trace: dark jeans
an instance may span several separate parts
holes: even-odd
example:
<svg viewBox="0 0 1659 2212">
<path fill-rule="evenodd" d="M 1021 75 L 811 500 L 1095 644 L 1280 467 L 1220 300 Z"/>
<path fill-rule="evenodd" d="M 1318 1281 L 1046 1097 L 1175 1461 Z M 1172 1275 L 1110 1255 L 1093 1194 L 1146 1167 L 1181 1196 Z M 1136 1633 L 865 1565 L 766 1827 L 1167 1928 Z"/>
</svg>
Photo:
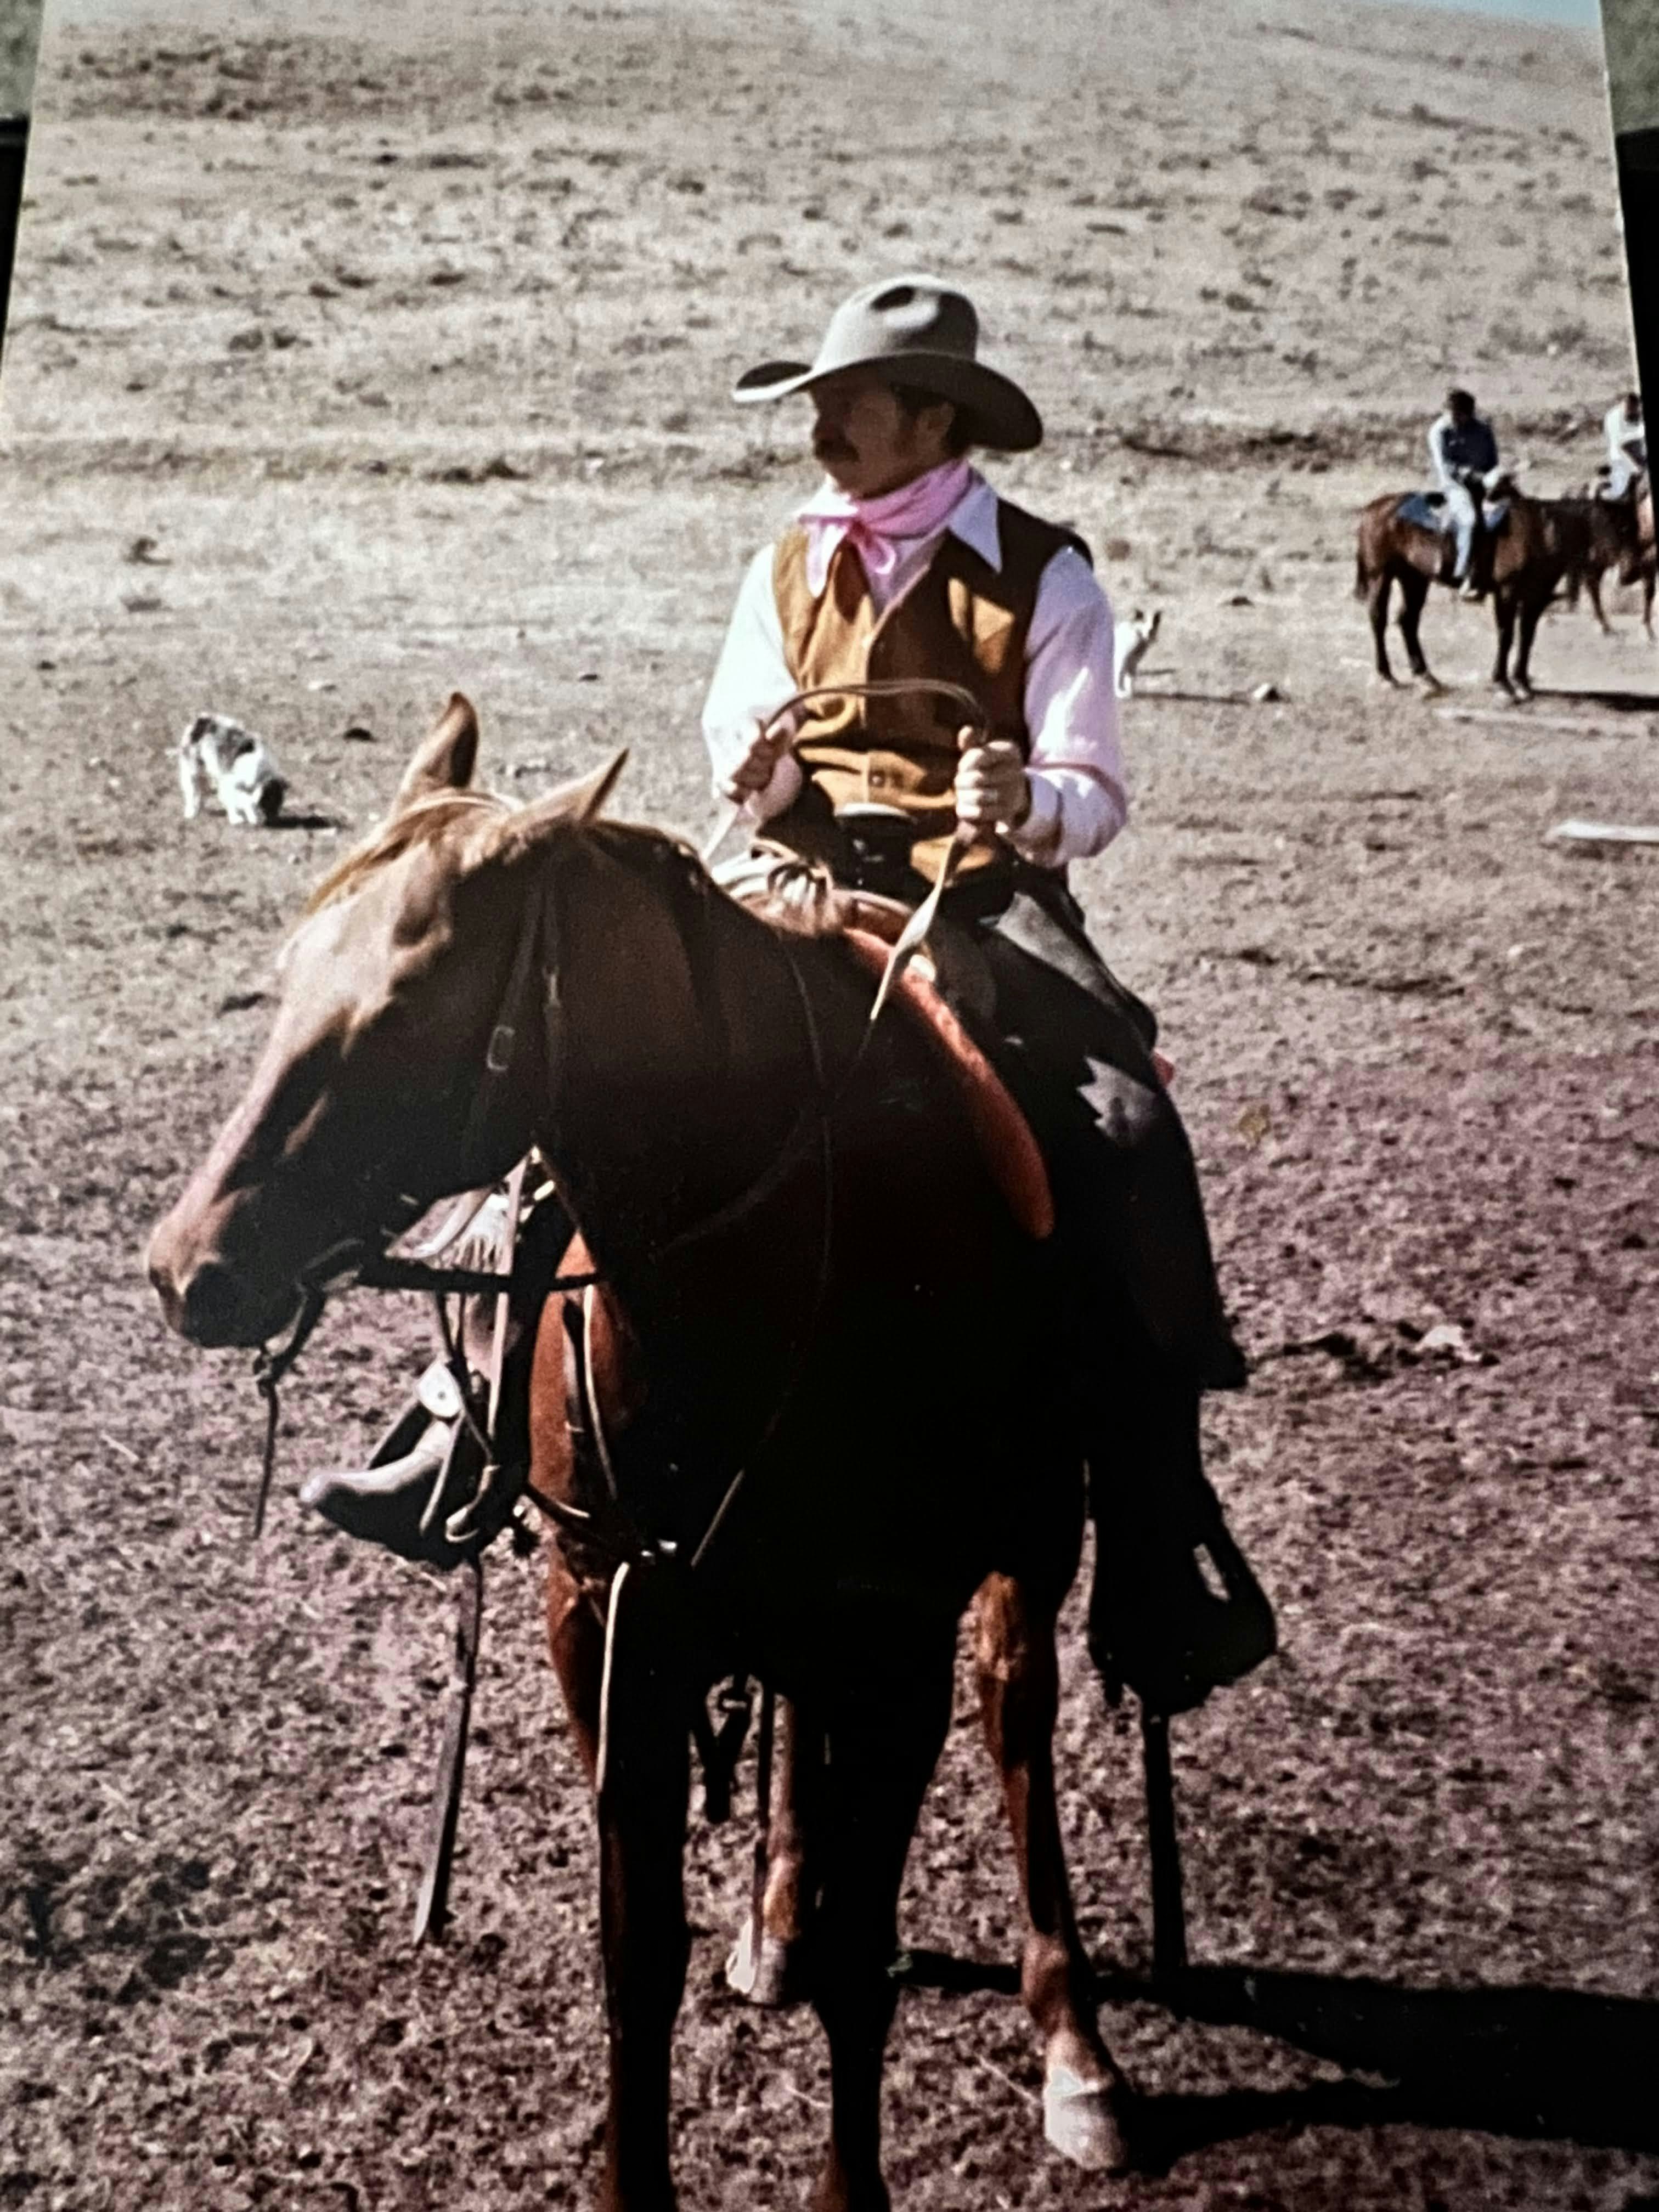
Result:
<svg viewBox="0 0 1659 2212">
<path fill-rule="evenodd" d="M 1048 1167 L 1057 1212 L 1056 1257 L 1066 1271 L 1066 1309 L 1077 1318 L 1085 1373 L 1101 1366 L 1101 1348 L 1135 1337 L 1143 1360 L 1149 1340 L 1174 1388 L 1235 1386 L 1243 1379 L 1243 1363 L 1224 1321 L 1191 1148 L 1178 1114 L 1150 1058 L 1157 1025 L 1151 1010 L 1116 979 L 1088 938 L 1082 911 L 1060 873 L 1036 867 L 1003 848 L 993 866 L 965 871 L 943 899 L 940 919 L 971 939 L 994 986 L 994 1005 L 986 1006 L 979 962 L 942 962 L 940 988 L 998 1066 L 1033 1127 Z M 838 881 L 920 904 L 932 886 L 908 865 L 911 829 L 902 819 L 836 817 L 811 785 L 767 833 L 827 866 Z"/>
<path fill-rule="evenodd" d="M 1201 1703 L 1212 1686 L 1245 1674 L 1273 1648 L 1273 1610 L 1226 1534 L 1218 1503 L 1202 1471 L 1198 1391 L 1241 1383 L 1246 1370 L 1222 1310 L 1193 1154 L 1180 1117 L 1151 1059 L 1157 1026 L 1151 1011 L 1114 975 L 1088 938 L 1082 912 L 1062 878 L 1003 854 L 994 867 L 969 874 L 945 896 L 937 939 L 941 990 L 999 1067 L 1037 1134 L 1054 1191 L 1057 1231 L 1044 1253 L 1055 1268 L 1055 1304 L 1068 1336 L 1062 1368 L 1072 1381 L 1097 1537 L 1089 1647 L 1108 1685 L 1127 1682 L 1155 1712 L 1175 1713 Z M 866 851 L 823 810 L 797 806 L 785 840 L 828 864 L 839 879 L 917 903 L 930 888 L 899 858 L 896 866 Z M 1195 1547 L 1209 1551 L 1230 1595 L 1214 1598 L 1195 1560 Z"/>
<path fill-rule="evenodd" d="M 1023 867 L 1005 903 L 994 904 L 969 884 L 954 918 L 969 924 L 995 985 L 994 1034 L 985 1041 L 1038 1135 L 1054 1185 L 1061 1255 L 1083 1327 L 1094 1340 L 1121 1338 L 1125 1304 L 1175 1373 L 1200 1384 L 1223 1388 L 1243 1380 L 1243 1364 L 1224 1321 L 1191 1148 L 1178 1113 L 1150 1057 L 1157 1026 L 1151 1011 L 1114 975 L 1087 937 L 1080 908 L 1060 878 Z"/>
</svg>

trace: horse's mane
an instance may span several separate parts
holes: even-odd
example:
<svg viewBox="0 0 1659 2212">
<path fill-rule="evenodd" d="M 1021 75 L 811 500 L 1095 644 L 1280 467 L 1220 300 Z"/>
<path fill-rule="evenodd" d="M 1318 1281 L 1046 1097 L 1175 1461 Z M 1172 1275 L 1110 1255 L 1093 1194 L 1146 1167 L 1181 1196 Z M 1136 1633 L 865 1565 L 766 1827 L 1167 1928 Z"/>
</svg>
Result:
<svg viewBox="0 0 1659 2212">
<path fill-rule="evenodd" d="M 518 843 L 528 843 L 546 829 L 558 824 L 583 825 L 596 822 L 628 757 L 624 748 L 605 767 L 526 804 L 516 804 L 495 793 L 446 783 L 403 797 L 383 823 L 332 868 L 312 892 L 301 913 L 302 921 L 323 908 L 343 901 L 378 870 L 417 846 L 435 845 L 458 825 L 475 826 L 477 833 L 467 838 L 458 858 L 473 866 Z M 420 777 L 422 757 L 418 756 L 404 782 Z M 466 705 L 458 694 L 451 710 Z"/>
<path fill-rule="evenodd" d="M 583 781 L 522 805 L 487 791 L 446 787 L 420 794 L 395 810 L 329 871 L 307 897 L 295 930 L 321 909 L 343 902 L 379 871 L 418 847 L 435 846 L 455 832 L 457 866 L 473 866 L 509 850 L 556 821 L 580 824 L 597 834 L 619 860 L 648 858 L 679 879 L 682 890 L 700 903 L 720 896 L 694 848 L 661 829 L 591 818 L 589 785 Z M 758 886 L 744 884 L 736 902 L 750 915 L 783 935 L 811 938 L 839 936 L 848 918 L 822 870 L 798 866 L 787 871 L 789 885 L 776 881 L 758 896 Z M 810 878 L 820 895 L 809 896 L 804 878 Z"/>
<path fill-rule="evenodd" d="M 493 793 L 447 787 L 420 795 L 399 808 L 337 863 L 312 891 L 302 910 L 302 919 L 351 895 L 368 876 L 417 845 L 437 843 L 456 823 L 488 821 L 489 832 L 479 842 L 480 854 L 492 847 L 520 810 Z"/>
</svg>

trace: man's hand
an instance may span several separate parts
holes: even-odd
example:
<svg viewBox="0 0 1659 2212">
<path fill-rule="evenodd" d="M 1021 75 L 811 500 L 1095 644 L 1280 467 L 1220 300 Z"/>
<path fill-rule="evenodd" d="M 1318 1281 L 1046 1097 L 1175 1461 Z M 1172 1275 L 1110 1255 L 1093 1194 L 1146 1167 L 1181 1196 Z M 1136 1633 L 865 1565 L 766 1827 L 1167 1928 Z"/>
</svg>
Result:
<svg viewBox="0 0 1659 2212">
<path fill-rule="evenodd" d="M 757 718 L 748 748 L 718 785 L 720 795 L 732 804 L 741 805 L 747 799 L 766 789 L 770 782 L 777 763 L 789 745 L 790 737 L 787 725 L 768 734 L 767 724 Z"/>
<path fill-rule="evenodd" d="M 963 749 L 954 785 L 955 806 L 959 821 L 984 831 L 1018 828 L 1030 814 L 1032 802 L 1029 781 L 1018 746 L 1007 739 L 979 743 L 977 732 L 965 727 L 958 732 L 958 743 Z"/>
</svg>

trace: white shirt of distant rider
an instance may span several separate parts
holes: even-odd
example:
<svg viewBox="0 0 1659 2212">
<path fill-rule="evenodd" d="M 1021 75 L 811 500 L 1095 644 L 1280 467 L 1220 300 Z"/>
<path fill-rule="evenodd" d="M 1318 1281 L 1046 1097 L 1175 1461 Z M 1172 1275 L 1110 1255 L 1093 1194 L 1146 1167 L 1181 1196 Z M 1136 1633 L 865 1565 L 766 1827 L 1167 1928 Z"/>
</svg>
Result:
<svg viewBox="0 0 1659 2212">
<path fill-rule="evenodd" d="M 1027 763 L 1033 803 L 1028 817 L 1008 838 L 1035 865 L 1055 869 L 1103 850 L 1123 825 L 1127 811 L 1114 664 L 1114 621 L 1109 600 L 1085 558 L 1067 546 L 1054 554 L 1042 571 L 1028 640 L 1023 705 L 1032 749 Z M 773 584 L 773 547 L 757 554 L 745 574 L 704 708 L 702 727 L 717 781 L 751 740 L 756 720 L 773 714 L 798 689 L 787 666 Z M 915 542 L 898 541 L 898 560 L 890 574 L 868 580 L 878 615 L 908 591 L 926 571 L 945 534 L 954 534 L 998 570 L 1002 565 L 996 494 L 976 471 L 941 530 Z M 787 753 L 750 809 L 763 822 L 783 811 L 800 792 L 803 772 Z"/>
<path fill-rule="evenodd" d="M 1621 398 L 1607 410 L 1602 423 L 1609 458 L 1616 462 L 1622 459 L 1637 468 L 1646 469 L 1645 418 L 1641 413 L 1632 416 L 1627 412 L 1625 400 Z"/>
</svg>

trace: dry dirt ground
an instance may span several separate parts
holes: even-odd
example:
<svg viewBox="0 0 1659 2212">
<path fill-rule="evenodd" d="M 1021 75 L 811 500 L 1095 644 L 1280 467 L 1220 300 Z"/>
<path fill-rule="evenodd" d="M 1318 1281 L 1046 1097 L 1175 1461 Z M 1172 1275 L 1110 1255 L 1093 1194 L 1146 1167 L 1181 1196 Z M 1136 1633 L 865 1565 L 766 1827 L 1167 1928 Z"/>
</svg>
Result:
<svg viewBox="0 0 1659 2212">
<path fill-rule="evenodd" d="M 305 888 L 385 803 L 406 749 L 453 684 L 480 703 L 493 781 L 523 795 L 629 741 L 629 811 L 696 830 L 710 818 L 694 717 L 741 561 L 805 486 L 798 418 L 738 416 L 723 394 L 749 360 L 811 342 L 827 305 L 868 270 L 921 261 L 972 274 L 999 357 L 1039 397 L 1051 438 L 1000 481 L 1088 533 L 1120 605 L 1162 605 L 1165 631 L 1127 721 L 1135 821 L 1081 884 L 1111 958 L 1161 1009 L 1254 1381 L 1208 1417 L 1214 1476 L 1281 1613 L 1283 1658 L 1175 1730 L 1194 1957 L 1217 1968 L 1197 2020 L 1146 2001 L 1146 1881 L 1133 1722 L 1104 1714 L 1070 1624 L 1060 1757 L 1066 1826 L 1110 2039 L 1146 2100 L 1145 2172 L 1091 2181 L 1043 2151 L 1035 2048 L 1003 1974 L 903 2000 L 888 2068 L 890 2175 L 906 2208 L 1608 2209 L 1659 2203 L 1659 1827 L 1653 1811 L 1659 1370 L 1654 1320 L 1659 852 L 1575 854 L 1543 839 L 1562 816 L 1659 821 L 1659 658 L 1620 603 L 1611 641 L 1565 612 L 1545 623 L 1532 708 L 1499 714 L 1484 690 L 1490 618 L 1437 593 L 1425 633 L 1446 699 L 1374 692 L 1351 576 L 1354 508 L 1418 472 L 1421 430 L 1450 374 L 1471 382 L 1547 490 L 1589 474 L 1599 412 L 1628 374 L 1605 113 L 1589 43 L 1449 15 L 1255 0 L 1016 10 L 647 3 L 489 13 L 438 46 L 388 8 L 374 35 L 249 4 L 161 30 L 85 15 L 49 25 L 5 386 L 3 921 L 4 1495 L 0 2206 L 357 2212 L 586 2201 L 604 2081 L 590 1825 L 537 1631 L 538 1561 L 495 1567 L 452 1942 L 416 1955 L 406 1940 L 447 1648 L 448 1597 L 432 1580 L 307 1525 L 292 1496 L 301 1470 L 362 1449 L 423 1357 L 418 1310 L 359 1295 L 327 1320 L 286 1403 L 279 1490 L 264 1545 L 246 1541 L 258 1414 L 243 1362 L 167 1339 L 137 1267 L 141 1241 L 236 1094 L 267 1018 L 270 953 Z M 693 1841 L 694 1960 L 676 2087 L 685 2205 L 800 2203 L 824 2131 L 824 2065 L 811 2015 L 754 2016 L 719 1984 L 747 1842 L 736 1829 Z M 965 1696 L 911 1864 L 908 1941 L 997 1970 L 1014 1954 L 1012 1869 Z M 179 820 L 170 744 L 204 707 L 266 730 L 292 775 L 291 825 L 264 834 Z"/>
</svg>

